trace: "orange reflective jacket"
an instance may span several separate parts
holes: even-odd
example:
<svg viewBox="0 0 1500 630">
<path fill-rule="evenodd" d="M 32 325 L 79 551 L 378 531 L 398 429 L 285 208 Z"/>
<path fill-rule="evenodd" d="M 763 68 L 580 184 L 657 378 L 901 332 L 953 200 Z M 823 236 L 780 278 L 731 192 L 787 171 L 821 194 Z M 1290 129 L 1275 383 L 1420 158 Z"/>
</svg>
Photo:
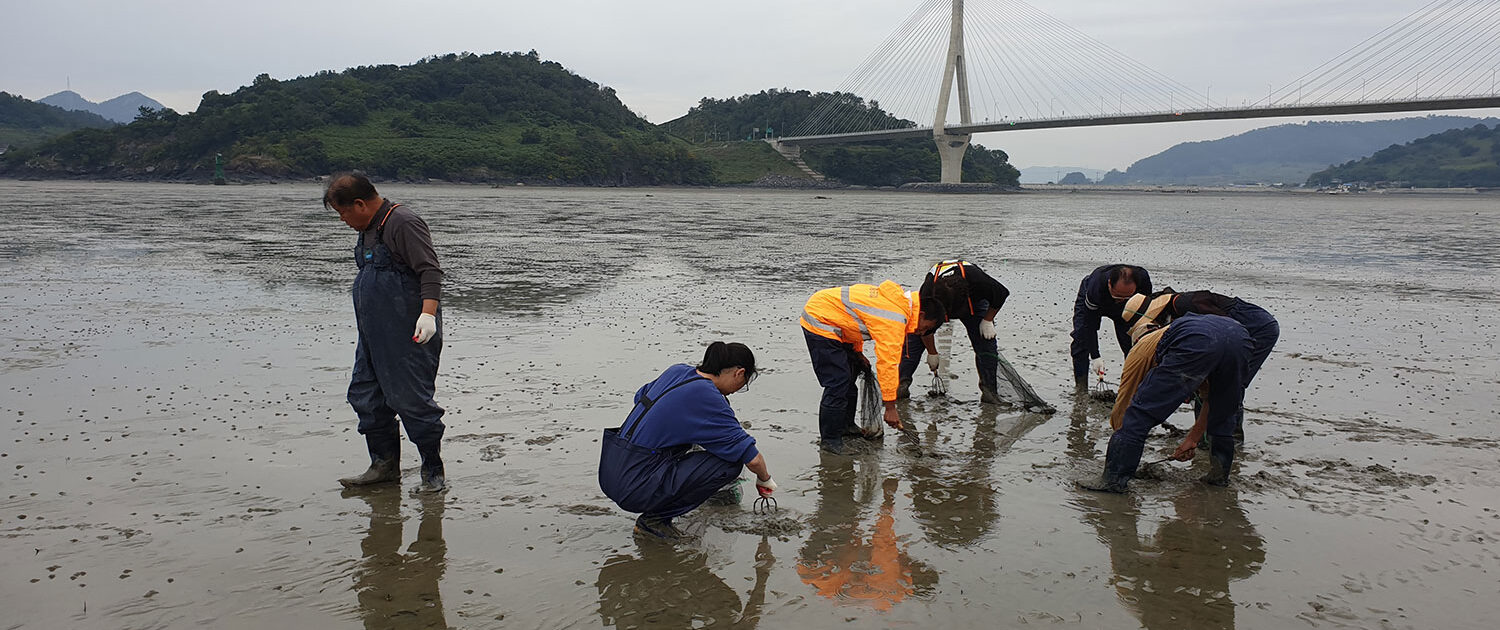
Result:
<svg viewBox="0 0 1500 630">
<path fill-rule="evenodd" d="M 906 336 L 916 331 L 920 309 L 920 298 L 917 292 L 908 292 L 895 282 L 887 280 L 878 286 L 863 284 L 826 289 L 815 293 L 808 301 L 801 316 L 801 326 L 810 333 L 854 345 L 856 351 L 863 352 L 863 341 L 868 340 L 875 342 L 876 372 L 884 401 L 894 401 L 899 381 L 899 364 Z"/>
</svg>

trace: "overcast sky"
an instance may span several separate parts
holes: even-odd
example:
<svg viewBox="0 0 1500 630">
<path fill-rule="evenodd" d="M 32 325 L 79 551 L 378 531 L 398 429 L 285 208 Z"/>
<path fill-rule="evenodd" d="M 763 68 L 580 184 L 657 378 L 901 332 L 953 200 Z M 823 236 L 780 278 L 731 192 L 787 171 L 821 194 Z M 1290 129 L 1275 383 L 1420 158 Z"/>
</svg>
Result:
<svg viewBox="0 0 1500 630">
<path fill-rule="evenodd" d="M 205 91 L 231 92 L 262 72 L 283 79 L 360 65 L 407 64 L 434 53 L 533 50 L 591 80 L 614 88 L 625 104 L 655 123 L 679 117 L 704 96 L 722 98 L 774 88 L 832 91 L 918 6 L 920 0 L 763 0 L 753 3 L 718 0 L 459 0 L 324 2 L 316 0 L 192 1 L 10 0 L 0 11 L 0 89 L 35 100 L 68 88 L 95 102 L 137 90 L 179 111 L 192 111 Z M 1231 104 L 1264 97 L 1270 85 L 1280 87 L 1428 3 L 1424 0 L 1035 0 L 1032 5 L 1174 80 Z M 1014 164 L 1121 168 L 1182 141 L 1211 139 L 1289 120 L 1277 119 L 985 134 L 975 142 L 1008 151 Z M 1480 110 L 1471 115 L 1498 115 L 1500 110 Z"/>
</svg>

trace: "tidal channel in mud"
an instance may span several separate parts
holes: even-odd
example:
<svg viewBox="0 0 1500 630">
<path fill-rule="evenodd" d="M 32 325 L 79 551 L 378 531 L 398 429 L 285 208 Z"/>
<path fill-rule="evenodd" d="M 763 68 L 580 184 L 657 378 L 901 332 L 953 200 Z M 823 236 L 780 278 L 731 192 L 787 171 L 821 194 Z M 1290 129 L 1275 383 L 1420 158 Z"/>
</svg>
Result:
<svg viewBox="0 0 1500 630">
<path fill-rule="evenodd" d="M 0 348 L 0 416 L 8 429 L 0 446 L 0 626 L 29 628 L 830 627 L 1019 627 L 1039 624 L 1119 628 L 1489 628 L 1500 611 L 1498 440 L 1500 208 L 1494 197 L 1235 195 L 922 195 L 869 192 L 382 186 L 386 196 L 415 206 L 429 222 L 448 276 L 439 400 L 448 410 L 445 454 L 453 490 L 441 499 L 415 500 L 416 452 L 405 449 L 403 487 L 345 493 L 334 480 L 367 464 L 344 394 L 355 341 L 348 290 L 354 234 L 321 207 L 314 184 L 226 187 L 0 181 Z M 1244 296 L 1278 316 L 1283 337 L 1247 395 L 1247 444 L 1229 490 L 1197 484 L 1206 463 L 1160 465 L 1126 497 L 1079 493 L 1070 482 L 1100 470 L 1109 407 L 1073 390 L 1066 351 L 1077 282 L 1096 265 L 1120 260 L 1147 266 L 1159 285 Z M 955 255 L 980 263 L 1013 291 L 997 322 L 1002 353 L 1059 412 L 1047 415 L 980 405 L 968 345 L 958 336 L 950 397 L 926 398 L 921 378 L 903 412 L 912 429 L 850 456 L 821 455 L 814 446 L 818 390 L 796 320 L 805 298 L 818 288 L 889 278 L 914 287 L 932 261 Z M 595 483 L 599 432 L 625 416 L 633 390 L 671 363 L 695 361 L 712 339 L 745 341 L 765 368 L 750 391 L 730 397 L 780 483 L 780 513 L 764 519 L 745 506 L 704 508 L 682 519 L 698 540 L 676 546 L 640 540 Z M 1158 432 L 1146 458 L 1175 444 Z M 1121 357 L 1105 338 L 1105 356 L 1117 372 Z"/>
</svg>

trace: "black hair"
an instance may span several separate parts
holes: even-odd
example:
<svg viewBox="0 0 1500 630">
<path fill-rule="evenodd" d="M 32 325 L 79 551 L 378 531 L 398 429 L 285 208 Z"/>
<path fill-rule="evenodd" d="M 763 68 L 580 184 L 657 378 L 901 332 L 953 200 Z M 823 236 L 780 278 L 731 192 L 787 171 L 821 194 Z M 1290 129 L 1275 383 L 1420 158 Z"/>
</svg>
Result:
<svg viewBox="0 0 1500 630">
<path fill-rule="evenodd" d="M 1120 280 L 1128 276 L 1134 282 L 1138 274 L 1134 273 L 1136 268 L 1130 265 L 1118 265 L 1109 271 L 1107 278 L 1108 285 L 1112 286 Z"/>
<path fill-rule="evenodd" d="M 329 208 L 344 207 L 350 205 L 356 200 L 373 200 L 378 194 L 373 184 L 363 172 L 357 171 L 336 173 L 330 177 L 323 198 L 324 206 Z"/>
<path fill-rule="evenodd" d="M 923 300 L 920 305 L 920 310 L 919 319 L 933 320 L 942 323 L 948 321 L 948 311 L 942 300 L 939 296 L 934 296 L 934 299 Z"/>
<path fill-rule="evenodd" d="M 933 287 L 933 297 L 949 311 L 956 310 L 961 306 L 967 303 L 970 293 L 970 288 L 966 279 L 956 276 L 944 276 L 935 280 Z"/>
<path fill-rule="evenodd" d="M 755 360 L 753 353 L 745 344 L 739 343 L 712 342 L 705 351 L 703 362 L 696 369 L 707 374 L 718 374 L 724 370 L 736 367 L 741 367 L 745 369 L 747 378 L 751 378 L 756 373 Z"/>
</svg>

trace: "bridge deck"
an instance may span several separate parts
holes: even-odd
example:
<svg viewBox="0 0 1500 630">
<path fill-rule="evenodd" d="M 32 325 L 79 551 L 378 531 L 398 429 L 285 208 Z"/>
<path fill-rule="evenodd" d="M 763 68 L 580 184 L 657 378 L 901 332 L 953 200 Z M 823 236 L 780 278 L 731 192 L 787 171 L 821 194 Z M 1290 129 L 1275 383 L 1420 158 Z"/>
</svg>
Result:
<svg viewBox="0 0 1500 630">
<path fill-rule="evenodd" d="M 1228 108 L 1104 116 L 986 122 L 946 126 L 943 131 L 951 136 L 990 132 L 1078 127 L 1212 120 L 1293 117 L 1328 115 L 1430 111 L 1500 107 L 1500 96 L 1422 99 L 1396 101 L 1376 101 L 1315 105 L 1301 105 L 1248 108 Z M 913 127 L 901 129 L 820 135 L 782 137 L 775 139 L 781 144 L 804 145 L 868 142 L 906 138 L 929 137 L 934 133 L 933 127 Z"/>
</svg>

